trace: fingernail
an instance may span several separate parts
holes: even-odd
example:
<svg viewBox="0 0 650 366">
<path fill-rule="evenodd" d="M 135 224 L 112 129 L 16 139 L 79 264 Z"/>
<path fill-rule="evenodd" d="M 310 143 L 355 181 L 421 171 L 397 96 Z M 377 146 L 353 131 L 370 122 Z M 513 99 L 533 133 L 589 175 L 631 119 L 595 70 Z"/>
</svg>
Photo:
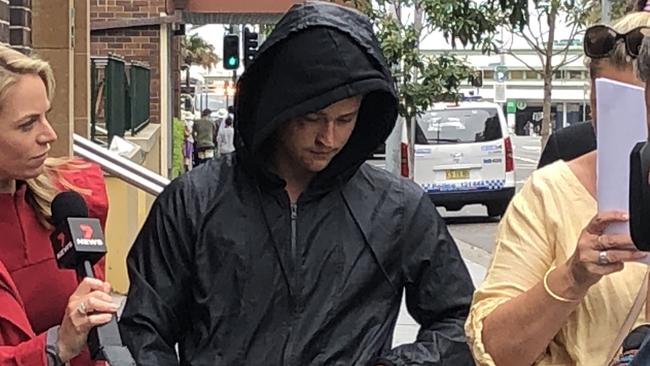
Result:
<svg viewBox="0 0 650 366">
<path fill-rule="evenodd" d="M 635 257 L 638 258 L 643 258 L 647 257 L 648 253 L 646 252 L 637 252 L 636 254 L 635 252 Z"/>
<path fill-rule="evenodd" d="M 621 217 L 621 219 L 626 220 L 630 219 L 629 218 L 629 215 L 627 214 L 622 214 Z"/>
</svg>

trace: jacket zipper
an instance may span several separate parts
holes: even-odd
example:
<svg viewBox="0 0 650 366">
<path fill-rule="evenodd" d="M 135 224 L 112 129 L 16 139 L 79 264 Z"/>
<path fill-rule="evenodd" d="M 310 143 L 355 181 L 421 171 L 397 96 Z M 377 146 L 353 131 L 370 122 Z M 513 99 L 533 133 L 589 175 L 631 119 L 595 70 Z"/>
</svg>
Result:
<svg viewBox="0 0 650 366">
<path fill-rule="evenodd" d="M 297 241 L 297 224 L 298 208 L 297 203 L 291 203 L 290 207 L 291 213 L 291 253 L 293 268 L 293 276 L 294 298 L 293 300 L 294 304 L 292 311 L 293 314 L 290 327 L 293 327 L 298 317 L 300 292 L 298 284 L 299 279 L 298 270 L 299 266 L 298 264 Z M 293 354 L 293 331 L 291 331 L 288 336 L 289 338 L 287 342 L 285 358 L 283 363 L 286 365 L 290 365 L 294 363 L 295 357 Z"/>
<path fill-rule="evenodd" d="M 299 269 L 299 255 L 297 245 L 297 227 L 298 207 L 297 203 L 291 203 L 291 253 L 293 264 L 293 268 L 295 299 L 295 311 L 301 311 L 301 287 L 299 284 L 300 280 Z"/>
<path fill-rule="evenodd" d="M 294 275 L 296 275 L 297 269 L 297 253 L 296 232 L 297 210 L 297 204 L 292 202 L 291 207 L 291 251 L 292 259 L 294 263 Z"/>
</svg>

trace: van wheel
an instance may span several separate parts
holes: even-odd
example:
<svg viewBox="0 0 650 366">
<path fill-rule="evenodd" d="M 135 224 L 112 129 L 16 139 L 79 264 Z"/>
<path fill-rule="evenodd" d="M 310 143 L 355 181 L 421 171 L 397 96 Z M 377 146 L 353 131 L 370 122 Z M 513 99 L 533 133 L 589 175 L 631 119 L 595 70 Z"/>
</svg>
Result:
<svg viewBox="0 0 650 366">
<path fill-rule="evenodd" d="M 505 202 L 499 202 L 497 203 L 492 203 L 487 205 L 488 216 L 493 217 L 495 217 L 502 216 L 505 212 L 507 208 L 507 203 Z"/>
</svg>

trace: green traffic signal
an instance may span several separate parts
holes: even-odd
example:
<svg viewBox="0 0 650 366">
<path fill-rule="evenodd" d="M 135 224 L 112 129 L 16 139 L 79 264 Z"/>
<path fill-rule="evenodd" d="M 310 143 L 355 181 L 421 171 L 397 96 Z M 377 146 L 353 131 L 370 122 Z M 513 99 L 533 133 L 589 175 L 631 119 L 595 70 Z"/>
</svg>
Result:
<svg viewBox="0 0 650 366">
<path fill-rule="evenodd" d="M 239 55 L 239 37 L 236 35 L 229 34 L 224 36 L 223 53 L 223 65 L 225 69 L 230 70 L 236 70 L 239 66 L 240 62 Z"/>
</svg>

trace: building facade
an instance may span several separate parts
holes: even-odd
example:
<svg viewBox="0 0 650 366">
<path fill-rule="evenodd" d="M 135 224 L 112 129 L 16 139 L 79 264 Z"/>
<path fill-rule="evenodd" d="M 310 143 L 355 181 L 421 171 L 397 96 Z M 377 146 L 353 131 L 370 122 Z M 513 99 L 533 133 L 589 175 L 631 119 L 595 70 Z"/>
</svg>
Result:
<svg viewBox="0 0 650 366">
<path fill-rule="evenodd" d="M 432 55 L 452 53 L 463 59 L 482 74 L 483 86 L 478 89 L 467 85 L 462 87 L 463 94 L 480 96 L 486 100 L 494 100 L 498 93 L 505 93 L 505 98 L 497 98 L 497 100 L 505 99 L 504 110 L 509 116 L 511 126 L 517 134 L 525 134 L 534 133 L 541 125 L 544 94 L 544 84 L 540 73 L 534 70 L 542 70 L 542 65 L 539 57 L 533 50 L 512 50 L 515 55 L 484 55 L 480 51 L 460 50 L 423 50 L 424 53 Z M 588 120 L 590 113 L 589 75 L 585 66 L 582 48 L 578 45 L 569 49 L 567 57 L 568 63 L 557 71 L 553 76 L 551 114 L 553 130 L 579 122 Z M 498 66 L 505 66 L 506 79 L 503 85 L 505 90 L 499 90 L 499 83 L 495 79 Z M 553 61 L 557 64 L 561 62 L 559 57 Z M 509 104 L 510 108 L 505 107 Z"/>
</svg>

